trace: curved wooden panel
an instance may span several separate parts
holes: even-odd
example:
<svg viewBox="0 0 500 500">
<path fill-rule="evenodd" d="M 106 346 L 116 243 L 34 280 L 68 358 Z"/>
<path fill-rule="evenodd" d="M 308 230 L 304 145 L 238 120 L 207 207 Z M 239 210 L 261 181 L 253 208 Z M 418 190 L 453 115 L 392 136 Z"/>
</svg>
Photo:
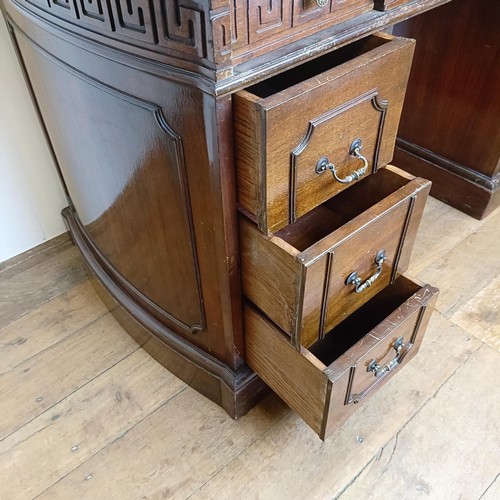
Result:
<svg viewBox="0 0 500 500">
<path fill-rule="evenodd" d="M 113 271 L 115 279 L 146 308 L 173 328 L 193 332 L 203 329 L 205 324 L 189 194 L 186 178 L 182 140 L 169 126 L 160 107 L 153 103 L 136 98 L 86 75 L 50 55 L 23 37 L 18 37 L 22 57 L 36 76 L 31 83 L 74 206 L 91 242 Z M 182 282 L 182 293 L 176 288 Z"/>
</svg>

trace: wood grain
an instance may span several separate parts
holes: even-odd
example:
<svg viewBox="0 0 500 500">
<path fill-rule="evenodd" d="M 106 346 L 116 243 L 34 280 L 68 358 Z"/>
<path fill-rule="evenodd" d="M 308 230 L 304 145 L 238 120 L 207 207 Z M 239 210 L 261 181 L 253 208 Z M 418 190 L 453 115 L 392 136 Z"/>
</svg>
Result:
<svg viewBox="0 0 500 500">
<path fill-rule="evenodd" d="M 391 160 L 413 49 L 413 41 L 392 38 L 388 35 L 380 35 L 355 44 L 300 68 L 280 75 L 237 95 L 238 104 L 235 108 L 235 120 L 239 125 L 235 130 L 236 151 L 241 151 L 236 157 L 237 168 L 242 178 L 239 191 L 239 200 L 243 208 L 259 216 L 259 228 L 267 234 L 276 231 L 349 186 L 335 181 L 329 172 L 318 176 L 313 168 L 320 157 L 328 157 L 337 167 L 339 176 L 343 177 L 362 166 L 362 162 L 348 154 L 353 140 L 359 137 L 365 142 L 363 152 L 370 162 L 369 173 L 385 165 Z M 257 211 L 248 200 L 255 201 L 255 193 L 265 191 Z M 389 104 L 386 114 L 378 109 L 386 99 Z"/>
<path fill-rule="evenodd" d="M 46 301 L 68 291 L 77 283 L 81 283 L 88 278 L 77 250 L 73 246 L 44 261 L 37 265 L 0 282 L 0 328 L 9 324 Z"/>
<path fill-rule="evenodd" d="M 383 11 L 391 10 L 392 9 L 400 6 L 411 1 L 412 0 L 374 0 L 374 5 L 375 9 Z"/>
<path fill-rule="evenodd" d="M 268 385 L 290 405 L 317 434 L 321 433 L 323 423 L 325 408 L 331 387 L 328 377 L 322 372 L 327 368 L 304 349 L 300 352 L 293 349 L 281 333 L 274 327 L 258 312 L 248 306 L 244 311 L 245 316 L 246 346 L 247 361 L 250 367 L 258 373 Z"/>
<path fill-rule="evenodd" d="M 500 12 L 496 0 L 484 0 L 478 3 L 462 0 L 455 0 L 447 5 L 395 26 L 394 33 L 418 39 L 405 108 L 403 112 L 398 137 L 398 147 L 395 154 L 399 166 L 433 181 L 433 195 L 472 216 L 480 219 L 500 205 L 500 136 L 497 125 L 500 108 L 497 90 L 500 84 L 500 69 L 497 61 L 500 54 L 500 35 L 497 27 L 500 22 Z M 463 35 L 465 29 L 468 34 L 467 41 Z"/>
<path fill-rule="evenodd" d="M 26 496 L 35 497 L 123 434 L 184 389 L 186 385 L 153 360 L 143 350 L 138 350 L 65 398 L 0 442 L 0 479 L 3 497 L 14 498 L 22 491 Z"/>
<path fill-rule="evenodd" d="M 430 186 L 428 181 L 400 174 L 396 168 L 389 167 L 341 194 L 270 237 L 266 237 L 258 228 L 244 217 L 240 218 L 241 265 L 243 294 L 262 310 L 266 315 L 291 336 L 293 345 L 306 347 L 319 339 L 390 283 L 400 273 L 406 270 L 425 202 Z M 345 282 L 350 273 L 357 271 L 363 282 L 375 272 L 375 256 L 381 250 L 385 250 L 387 259 L 380 275 L 370 288 L 358 294 L 352 285 L 347 286 Z"/>
<path fill-rule="evenodd" d="M 332 4 L 328 1 L 326 6 L 320 7 L 313 0 L 293 0 L 286 2 L 280 1 L 269 5 L 261 0 L 236 0 L 233 15 L 233 22 L 237 27 L 233 36 L 234 59 L 249 59 L 255 54 L 269 51 L 271 45 L 274 49 L 281 46 L 291 39 L 296 39 L 316 30 L 334 26 L 370 10 L 373 5 L 373 0 L 353 0 L 348 3 L 337 0 L 333 0 Z"/>
<path fill-rule="evenodd" d="M 402 337 L 406 351 L 401 364 L 406 364 L 418 351 L 437 297 L 437 290 L 427 285 L 420 287 L 402 276 L 396 283 L 378 295 L 337 327 L 323 340 L 312 346 L 311 351 L 301 347 L 300 351 L 294 349 L 288 341 L 287 337 L 256 309 L 249 305 L 244 308 L 244 316 L 247 363 L 323 440 L 339 428 L 350 415 L 360 407 L 358 403 L 363 402 L 384 384 L 392 374 L 377 378 L 367 370 L 369 363 L 375 359 L 382 367 L 394 357 L 392 346 L 396 338 Z"/>
<path fill-rule="evenodd" d="M 56 297 L 43 304 L 0 330 L 0 374 L 7 372 L 25 360 L 61 341 L 107 313 L 106 308 L 93 289 L 89 282 L 87 281 Z"/>
<path fill-rule="evenodd" d="M 500 226 L 500 212 L 496 211 L 483 225 L 454 247 L 446 254 L 426 269 L 418 274 L 418 278 L 425 281 L 429 280 L 441 289 L 445 289 L 449 292 L 437 302 L 437 309 L 450 317 L 462 307 L 497 276 L 500 271 L 500 253 L 494 250 L 498 244 L 498 233 Z"/>
<path fill-rule="evenodd" d="M 472 333 L 478 338 L 495 349 L 500 351 L 500 275 L 496 277 L 459 310 L 451 316 L 451 320 L 463 328 Z"/>
<path fill-rule="evenodd" d="M 293 331 L 297 299 L 295 295 L 299 277 L 300 267 L 296 259 L 298 251 L 277 237 L 265 238 L 259 231 L 256 226 L 245 218 L 240 217 L 240 252 L 243 294 L 258 305 L 267 304 L 266 309 L 273 312 L 272 319 L 280 324 L 289 332 Z"/>
<path fill-rule="evenodd" d="M 3 417 L 0 423 L 0 440 L 8 436 L 68 395 L 84 385 L 139 348 L 137 344 L 124 333 L 122 329 L 109 313 L 82 329 L 74 337 L 70 336 L 50 349 L 43 351 L 21 363 L 8 372 L 0 376 L 0 388 L 2 412 Z M 22 390 L 17 389 L 21 386 Z"/>
<path fill-rule="evenodd" d="M 188 387 L 182 394 L 172 399 L 115 441 L 64 477 L 41 495 L 43 499 L 69 498 L 78 490 L 83 497 L 110 498 L 122 495 L 129 498 L 141 498 L 145 495 L 150 498 L 187 498 L 236 457 L 278 420 L 287 409 L 277 398 L 270 398 L 239 421 L 232 420 L 223 410 Z M 150 440 L 151 432 L 156 435 L 156 439 Z M 195 427 L 189 424 L 196 421 Z"/>
<path fill-rule="evenodd" d="M 263 186 L 265 181 L 263 169 L 255 169 L 256 165 L 266 165 L 265 147 L 261 142 L 265 133 L 262 113 L 258 107 L 259 98 L 248 92 L 243 90 L 232 97 L 233 107 L 233 120 L 234 134 L 236 138 L 235 145 L 235 153 L 236 182 L 238 202 L 243 208 L 256 215 L 260 219 L 263 215 L 260 208 L 265 202 Z"/>
<path fill-rule="evenodd" d="M 22 470 L 24 462 L 28 465 L 21 475 L 25 480 L 13 498 L 33 498 L 22 489 L 48 484 L 47 477 L 55 478 L 51 497 L 59 498 L 86 497 L 86 491 L 97 498 L 161 497 L 162 492 L 168 497 L 200 499 L 219 498 L 287 498 L 301 500 L 305 498 L 334 498 L 373 460 L 390 453 L 392 447 L 385 447 L 403 427 L 410 426 L 422 408 L 434 401 L 437 409 L 441 403 L 451 417 L 443 421 L 439 412 L 427 412 L 426 433 L 443 434 L 460 414 L 463 402 L 461 392 L 466 398 L 471 386 L 453 386 L 453 398 L 444 399 L 447 380 L 459 375 L 467 359 L 483 344 L 472 333 L 461 328 L 439 312 L 435 311 L 418 355 L 392 380 L 377 392 L 337 431 L 323 444 L 304 422 L 273 394 L 241 420 L 232 422 L 223 411 L 189 389 L 170 400 L 155 413 L 114 441 L 113 429 L 117 422 L 126 422 L 126 414 L 108 419 L 107 409 L 116 405 L 114 385 L 100 384 L 99 379 L 105 377 L 111 382 L 110 376 L 123 362 L 95 378 L 92 359 L 85 360 L 89 377 L 94 379 L 61 401 L 56 409 L 67 409 L 68 413 L 53 422 L 47 420 L 56 413 L 50 407 L 29 424 L 21 423 L 18 431 L 4 441 L 14 444 L 5 457 L 7 470 Z M 423 231 L 417 238 L 414 260 L 417 267 L 421 258 L 425 268 L 441 258 L 449 251 L 483 224 L 431 198 L 432 210 L 426 212 L 422 223 Z M 73 464 L 81 463 L 69 476 L 51 472 L 53 461 L 48 455 L 51 450 L 31 433 L 45 422 L 51 424 L 40 432 L 45 436 L 52 436 L 51 426 L 61 425 L 63 446 L 60 467 L 65 468 L 65 456 Z M 91 426 L 91 437 L 104 447 L 93 457 L 80 463 L 70 450 L 74 445 L 71 434 L 80 435 L 78 423 L 85 421 L 85 412 L 101 425 Z M 474 409 L 465 414 L 477 445 L 491 443 L 487 429 L 496 423 L 496 415 L 486 415 Z M 468 463 L 476 464 L 480 457 L 475 448 L 460 448 L 459 472 Z M 142 387 L 141 372 L 155 373 L 146 357 L 141 370 L 123 377 L 131 386 Z M 82 362 L 78 350 L 59 350 L 52 364 L 56 365 L 69 355 L 75 367 Z M 429 463 L 439 463 L 438 471 L 442 469 L 443 450 L 430 446 L 424 454 Z M 468 468 L 464 479 L 484 484 L 483 466 Z M 499 481 L 493 477 L 485 488 L 484 499 L 497 500 Z M 448 449 L 458 450 L 462 435 L 450 435 L 446 443 Z M 231 438 L 235 444 L 231 452 L 227 451 L 227 426 L 233 427 Z M 33 446 L 16 454 L 24 435 Z M 94 410 L 87 397 L 93 392 L 95 401 L 108 402 Z M 31 465 L 37 454 L 45 458 L 47 467 Z M 25 378 L 15 381 L 18 393 L 26 393 Z M 492 383 L 496 379 L 481 377 L 476 378 L 478 387 Z M 441 477 L 440 486 L 454 488 L 449 475 Z M 134 419 L 141 410 L 123 397 L 121 404 L 130 404 Z M 200 449 L 190 450 L 208 440 L 210 446 L 206 454 Z M 487 400 L 498 399 L 498 391 L 491 389 Z M 104 335 L 95 339 L 104 348 L 108 348 Z M 495 367 L 500 360 L 500 353 L 488 360 Z M 420 442 L 414 438 L 409 444 L 420 451 Z M 51 305 L 51 301 L 42 301 L 40 310 Z M 247 438 L 237 442 L 239 432 L 245 433 Z M 37 326 L 34 321 L 31 326 L 35 338 Z M 445 297 L 451 290 L 443 289 L 440 296 Z M 429 253 L 424 252 L 425 242 L 429 242 Z M 150 407 L 146 402 L 141 411 L 147 412 Z M 78 335 L 70 335 L 71 342 L 78 340 Z M 479 233 L 477 238 L 488 237 L 487 233 Z M 424 491 L 415 491 L 416 495 L 426 496 Z M 102 397 L 96 394 L 98 388 L 102 388 Z M 44 368 L 41 378 L 50 373 Z M 67 408 L 68 400 L 76 405 Z M 85 480 L 93 472 L 92 478 Z"/>
<path fill-rule="evenodd" d="M 336 432 L 322 444 L 304 422 L 294 413 L 289 413 L 196 493 L 191 499 L 217 499 L 223 495 L 229 498 L 257 497 L 271 499 L 286 497 L 295 500 L 307 498 L 335 498 L 379 452 L 382 447 L 435 395 L 438 403 L 440 399 L 439 389 L 482 344 L 439 313 L 435 313 L 431 319 L 431 323 L 419 354 L 377 393 Z M 426 424 L 440 429 L 448 423 L 432 419 L 432 414 Z M 478 430 L 482 427 L 479 420 L 474 420 L 474 412 L 468 416 Z M 468 477 L 477 477 L 481 471 L 470 469 Z M 482 440 L 487 440 L 488 436 L 475 434 Z M 465 449 L 462 460 L 467 460 L 468 455 Z M 459 436 L 454 436 L 455 443 L 460 441 Z M 437 460 L 442 456 L 438 451 Z M 400 382 L 403 376 L 405 383 Z"/>
<path fill-rule="evenodd" d="M 469 498 L 483 498 L 482 494 L 495 479 L 499 472 L 500 454 L 500 430 L 490 415 L 500 415 L 500 399 L 490 397 L 498 388 L 497 353 L 487 346 L 483 346 L 466 361 L 461 369 L 454 374 L 440 390 L 440 400 L 431 399 L 414 418 L 393 437 L 338 498 L 342 500 L 358 499 L 368 490 L 373 498 L 384 498 L 390 500 L 405 498 L 416 498 L 422 495 L 440 499 Z M 470 423 L 470 414 L 485 422 L 480 434 Z M 430 419 L 442 423 L 437 429 L 429 426 Z M 469 472 L 464 474 L 464 451 L 467 455 L 466 466 Z"/>
<path fill-rule="evenodd" d="M 414 257 L 411 261 L 408 271 L 411 275 L 417 275 L 426 268 L 442 257 L 451 249 L 472 233 L 480 228 L 482 224 L 488 220 L 478 221 L 455 209 L 444 204 L 432 197 L 428 197 L 426 205 L 423 213 L 422 222 L 415 241 L 414 250 Z"/>
</svg>

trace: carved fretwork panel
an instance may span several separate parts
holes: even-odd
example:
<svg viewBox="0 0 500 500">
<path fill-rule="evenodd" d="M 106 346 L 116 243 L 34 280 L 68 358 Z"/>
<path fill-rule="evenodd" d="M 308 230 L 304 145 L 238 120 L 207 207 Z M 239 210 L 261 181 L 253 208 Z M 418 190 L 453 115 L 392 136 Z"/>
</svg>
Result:
<svg viewBox="0 0 500 500">
<path fill-rule="evenodd" d="M 206 68 L 216 69 L 221 77 L 231 73 L 231 66 L 242 57 L 250 58 L 268 49 L 290 43 L 304 34 L 331 26 L 373 9 L 373 0 L 328 0 L 324 6 L 318 6 L 316 0 L 10 0 L 23 8 L 64 21 L 66 29 L 73 24 L 81 35 L 82 30 L 101 35 L 120 43 L 135 46 L 154 52 L 197 63 Z"/>
<path fill-rule="evenodd" d="M 112 16 L 109 9 L 109 4 L 104 0 L 75 0 L 76 9 L 80 22 L 88 25 L 98 27 L 96 28 L 112 31 L 113 27 L 112 22 Z"/>
<path fill-rule="evenodd" d="M 245 47 L 248 43 L 248 17 L 247 0 L 231 0 L 232 6 L 232 39 L 232 48 Z"/>
<path fill-rule="evenodd" d="M 329 0 L 325 5 L 321 7 L 317 4 L 316 0 L 297 0 L 294 2 L 294 6 L 293 17 L 295 26 L 302 24 L 309 21 L 313 19 L 317 19 L 323 17 L 331 11 L 332 5 L 332 1 L 336 3 L 335 0 Z"/>
<path fill-rule="evenodd" d="M 55 17 L 82 29 L 100 34 L 116 41 L 200 63 L 204 66 L 212 68 L 217 64 L 223 66 L 229 63 L 231 47 L 231 1 L 212 2 L 208 0 L 11 0 L 21 7 L 39 13 L 43 11 L 46 15 Z"/>
<path fill-rule="evenodd" d="M 53 3 L 54 8 L 60 7 L 61 8 L 71 12 L 75 18 L 76 16 L 73 0 L 52 0 L 52 5 Z M 50 0 L 47 0 L 47 1 L 43 3 L 47 3 L 50 7 Z"/>
<path fill-rule="evenodd" d="M 153 22 L 154 10 L 150 0 L 119 0 L 113 0 L 112 4 L 113 8 L 116 32 L 120 33 L 125 36 L 127 36 L 153 44 L 157 43 L 157 37 Z"/>
<path fill-rule="evenodd" d="M 200 5 L 200 10 L 191 7 L 192 3 L 185 0 L 178 0 L 174 2 L 167 0 L 163 0 L 164 20 L 162 30 L 162 38 L 167 43 L 179 44 L 183 49 L 203 58 L 207 57 L 208 50 L 207 43 L 207 14 Z"/>
<path fill-rule="evenodd" d="M 374 2 L 368 2 L 365 0 L 329 0 L 324 6 L 320 7 L 315 0 L 295 0 L 293 3 L 293 25 L 296 26 L 315 20 L 322 22 L 326 22 L 331 21 L 335 24 L 351 17 L 353 12 L 357 14 L 361 11 L 371 9 Z"/>
<path fill-rule="evenodd" d="M 26 0 L 26 3 L 42 9 L 48 9 L 50 6 L 49 0 Z"/>
<path fill-rule="evenodd" d="M 232 0 L 233 26 L 233 45 L 235 60 L 242 56 L 255 56 L 260 47 L 278 46 L 289 43 L 306 31 L 317 31 L 318 27 L 329 27 L 373 9 L 373 0 L 328 0 L 324 6 L 319 6 L 315 0 Z"/>
<path fill-rule="evenodd" d="M 214 56 L 217 58 L 219 63 L 225 61 L 230 62 L 233 38 L 232 32 L 235 28 L 233 24 L 233 16 L 231 16 L 231 11 L 226 7 L 222 7 L 217 10 L 211 10 L 211 22 L 213 33 Z M 232 4 L 235 0 L 231 0 Z"/>
<path fill-rule="evenodd" d="M 276 34 L 288 29 L 292 26 L 291 9 L 291 2 L 284 0 L 248 0 L 249 36 L 250 43 Z"/>
</svg>

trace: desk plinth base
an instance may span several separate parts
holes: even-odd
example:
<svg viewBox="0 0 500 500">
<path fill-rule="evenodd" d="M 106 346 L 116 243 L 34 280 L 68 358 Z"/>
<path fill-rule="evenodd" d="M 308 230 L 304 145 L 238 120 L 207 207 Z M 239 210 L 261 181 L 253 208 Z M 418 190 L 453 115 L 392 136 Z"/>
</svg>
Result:
<svg viewBox="0 0 500 500">
<path fill-rule="evenodd" d="M 68 207 L 63 210 L 62 214 L 74 243 L 80 251 L 88 270 L 95 289 L 109 310 L 130 336 L 147 352 L 171 372 L 199 392 L 225 409 L 230 416 L 236 419 L 248 412 L 262 397 L 267 391 L 267 387 L 257 375 L 246 365 L 235 372 L 216 359 L 177 336 L 132 300 L 114 281 L 94 253 L 79 225 L 74 212 Z"/>
</svg>

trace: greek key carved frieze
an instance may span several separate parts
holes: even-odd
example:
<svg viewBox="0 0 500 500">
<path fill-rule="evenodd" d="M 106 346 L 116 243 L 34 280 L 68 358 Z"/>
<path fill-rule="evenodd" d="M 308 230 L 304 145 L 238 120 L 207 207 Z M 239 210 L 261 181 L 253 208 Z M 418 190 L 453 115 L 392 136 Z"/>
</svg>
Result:
<svg viewBox="0 0 500 500">
<path fill-rule="evenodd" d="M 329 0 L 319 3 L 315 0 L 10 0 L 30 10 L 52 16 L 78 27 L 111 39 L 151 51 L 191 61 L 211 69 L 217 68 L 220 74 L 230 74 L 232 61 L 237 61 L 240 55 L 253 55 L 269 45 L 279 46 L 304 31 L 334 25 L 373 8 L 373 0 Z"/>
<path fill-rule="evenodd" d="M 222 54 L 229 52 L 231 45 L 231 24 L 229 3 L 211 12 L 211 2 L 206 0 L 44 0 L 12 0 L 31 10 L 40 9 L 49 14 L 84 29 L 130 44 L 143 47 L 160 52 L 174 52 L 186 58 L 198 61 L 206 59 L 211 60 L 223 59 Z M 212 21 L 218 31 L 213 35 L 214 39 L 212 44 Z"/>
<path fill-rule="evenodd" d="M 238 50 L 246 45 L 257 45 L 261 42 L 266 43 L 265 38 L 278 37 L 282 33 L 287 37 L 291 30 L 295 32 L 313 25 L 332 25 L 352 17 L 373 8 L 373 0 L 329 0 L 323 3 L 319 3 L 315 0 L 232 0 L 233 18 L 233 48 Z"/>
<path fill-rule="evenodd" d="M 188 6 L 186 1 L 180 0 L 173 2 L 168 0 L 164 0 L 163 5 L 165 13 L 162 37 L 166 41 L 170 40 L 174 44 L 179 44 L 188 51 L 193 53 L 202 58 L 206 58 L 208 54 L 206 30 L 210 27 L 206 25 L 206 12 L 202 9 L 198 10 Z"/>
</svg>

